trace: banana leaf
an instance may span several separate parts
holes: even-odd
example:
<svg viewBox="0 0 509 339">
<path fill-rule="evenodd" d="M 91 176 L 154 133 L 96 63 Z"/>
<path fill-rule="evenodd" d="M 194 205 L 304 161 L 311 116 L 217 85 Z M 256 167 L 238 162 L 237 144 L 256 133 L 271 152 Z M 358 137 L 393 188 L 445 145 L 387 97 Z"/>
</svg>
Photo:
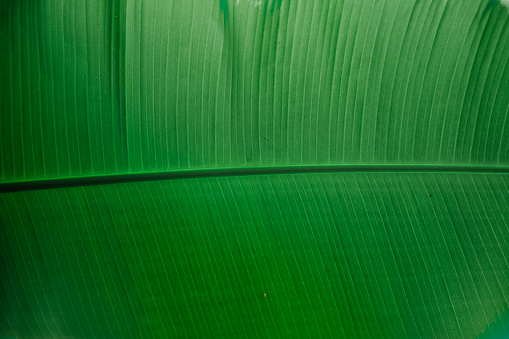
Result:
<svg viewBox="0 0 509 339">
<path fill-rule="evenodd" d="M 187 0 L 3 0 L 0 5 L 0 338 L 213 338 L 217 337 L 452 338 L 501 338 L 509 336 L 509 13 L 499 1 L 421 0 L 321 0 L 313 1 Z"/>
</svg>

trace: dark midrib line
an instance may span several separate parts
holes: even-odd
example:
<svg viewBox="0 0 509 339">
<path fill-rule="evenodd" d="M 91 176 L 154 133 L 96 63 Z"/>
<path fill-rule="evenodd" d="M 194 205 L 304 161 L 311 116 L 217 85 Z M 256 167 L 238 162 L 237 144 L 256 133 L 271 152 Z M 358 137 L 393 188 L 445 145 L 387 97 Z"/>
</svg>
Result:
<svg viewBox="0 0 509 339">
<path fill-rule="evenodd" d="M 284 174 L 329 173 L 474 173 L 497 174 L 509 174 L 509 166 L 476 166 L 434 165 L 311 165 L 309 166 L 294 166 L 260 167 L 201 169 L 131 173 L 110 174 L 91 176 L 70 177 L 15 181 L 0 183 L 0 193 L 58 188 L 95 185 L 124 183 L 146 181 L 168 180 L 215 177 L 261 175 Z"/>
</svg>

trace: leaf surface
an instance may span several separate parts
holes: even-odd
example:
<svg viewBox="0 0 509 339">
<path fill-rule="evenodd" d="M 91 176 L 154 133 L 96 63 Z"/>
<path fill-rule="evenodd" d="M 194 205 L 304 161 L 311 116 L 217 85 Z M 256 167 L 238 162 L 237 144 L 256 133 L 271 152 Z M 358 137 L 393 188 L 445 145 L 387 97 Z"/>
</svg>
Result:
<svg viewBox="0 0 509 339">
<path fill-rule="evenodd" d="M 33 337 L 414 337 L 465 338 L 508 334 L 506 315 L 509 292 L 509 30 L 507 10 L 497 3 L 449 1 L 241 1 L 75 0 L 5 1 L 0 4 L 0 89 L 0 257 L 0 336 Z"/>
</svg>

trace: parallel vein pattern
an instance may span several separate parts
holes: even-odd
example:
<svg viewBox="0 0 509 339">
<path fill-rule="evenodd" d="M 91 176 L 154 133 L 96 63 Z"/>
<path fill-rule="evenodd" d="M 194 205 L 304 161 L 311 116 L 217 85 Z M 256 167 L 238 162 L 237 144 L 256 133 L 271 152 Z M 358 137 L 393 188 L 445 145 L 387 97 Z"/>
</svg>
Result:
<svg viewBox="0 0 509 339">
<path fill-rule="evenodd" d="M 508 333 L 507 323 L 498 321 L 509 302 L 509 216 L 509 177 L 505 174 L 350 174 L 283 175 L 192 179 L 70 188 L 55 190 L 11 193 L 0 196 L 0 221 L 4 227 L 0 240 L 2 282 L 0 334 L 23 337 L 258 337 L 263 336 L 304 337 L 371 337 L 472 338 L 480 334 Z"/>
<path fill-rule="evenodd" d="M 61 176 L 195 168 L 313 164 L 448 164 L 509 165 L 509 95 L 509 17 L 503 6 L 486 7 L 485 1 L 477 0 L 467 6 L 462 1 L 362 1 L 328 0 L 311 2 L 266 0 L 261 6 L 247 1 L 223 1 L 220 10 L 219 1 L 197 1 L 135 0 L 125 2 L 43 0 L 37 1 L 3 1 L 1 6 L 2 28 L 0 121 L 2 127 L 0 175 L 2 181 Z M 223 6 L 229 6 L 226 26 Z"/>
<path fill-rule="evenodd" d="M 82 0 L 74 1 L 53 0 L 29 1 L 8 1 L 0 3 L 0 40 L 2 44 L 0 51 L 0 126 L 1 130 L 0 153 L 0 180 L 24 179 L 127 171 L 124 64 L 125 46 L 125 6 L 123 1 Z"/>
<path fill-rule="evenodd" d="M 509 289 L 509 14 L 497 2 L 448 0 L 358 0 L 282 1 L 210 0 L 2 0 L 0 10 L 0 336 L 65 338 L 224 337 L 464 338 L 509 335 L 508 313 Z M 423 166 L 486 166 L 495 170 L 473 173 L 313 173 L 289 174 L 283 166 Z M 188 175 L 165 181 L 148 177 L 153 173 L 247 169 L 258 175 L 203 177 Z M 29 191 L 12 183 L 28 182 L 27 188 L 39 179 L 70 184 Z M 100 181 L 108 176 L 146 178 L 143 182 Z"/>
</svg>

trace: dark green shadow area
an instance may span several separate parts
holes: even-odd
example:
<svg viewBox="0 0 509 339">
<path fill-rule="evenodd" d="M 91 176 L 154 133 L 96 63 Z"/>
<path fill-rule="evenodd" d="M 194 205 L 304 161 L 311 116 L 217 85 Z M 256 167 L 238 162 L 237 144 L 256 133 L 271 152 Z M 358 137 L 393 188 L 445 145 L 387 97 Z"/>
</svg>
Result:
<svg viewBox="0 0 509 339">
<path fill-rule="evenodd" d="M 504 333 L 508 313 L 501 311 L 507 303 L 509 295 L 507 220 L 509 175 L 473 173 L 345 173 L 285 174 L 198 178 L 113 184 L 0 194 L 0 271 L 2 275 L 0 294 L 0 333 L 23 338 L 107 337 L 114 338 L 162 337 L 167 338 L 241 337 L 332 338 L 474 338 L 489 326 L 491 336 Z"/>
</svg>

